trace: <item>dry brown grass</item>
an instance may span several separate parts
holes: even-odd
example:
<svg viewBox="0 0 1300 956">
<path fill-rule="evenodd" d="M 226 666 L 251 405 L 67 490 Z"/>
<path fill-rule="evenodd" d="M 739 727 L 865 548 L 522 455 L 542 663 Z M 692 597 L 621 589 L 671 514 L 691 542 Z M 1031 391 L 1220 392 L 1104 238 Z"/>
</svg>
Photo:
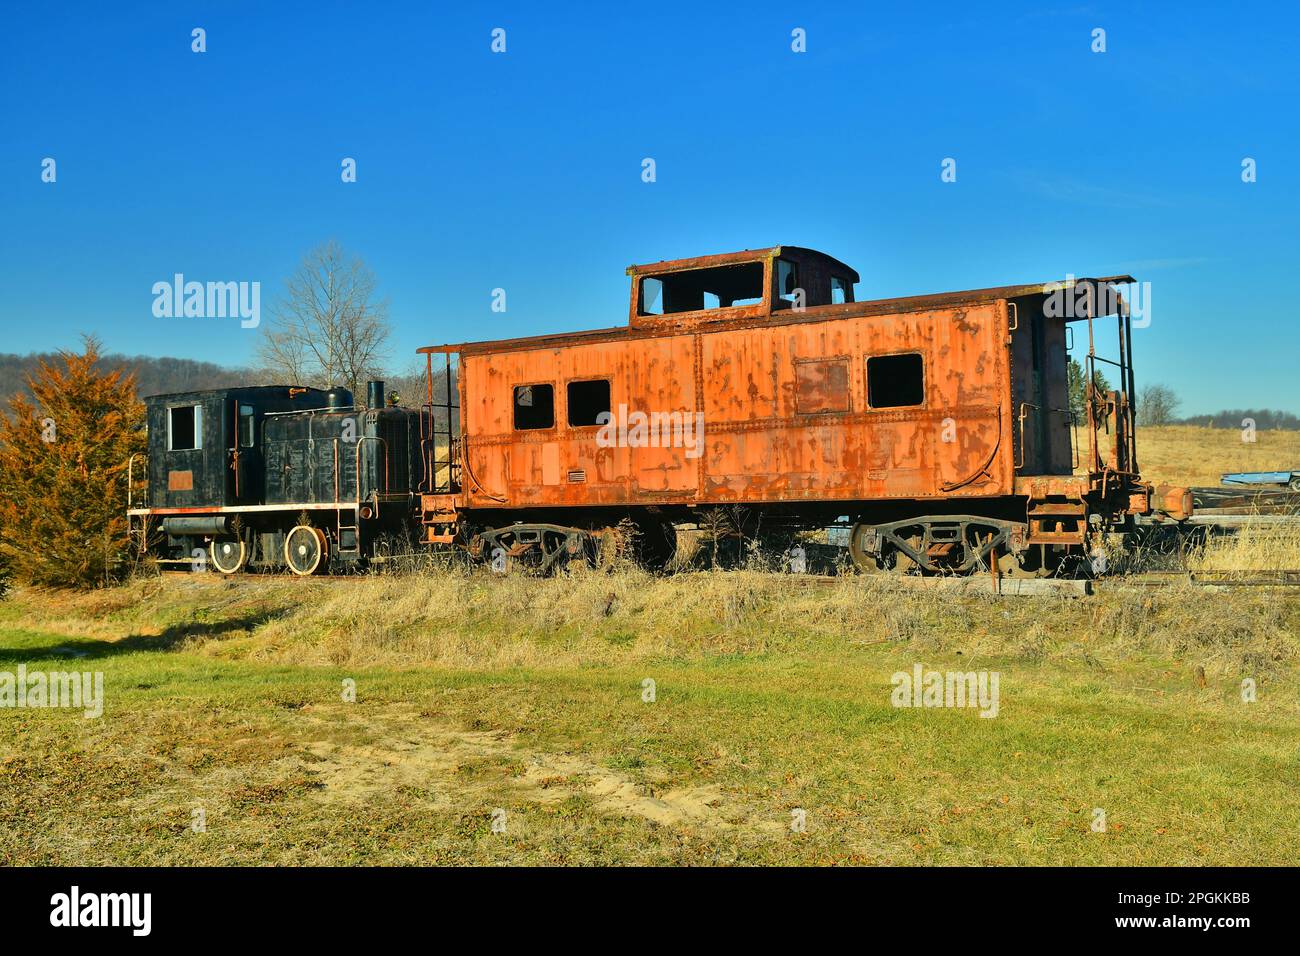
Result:
<svg viewBox="0 0 1300 956">
<path fill-rule="evenodd" d="M 1229 673 L 1284 667 L 1300 653 L 1300 603 L 1292 594 L 1246 588 L 1224 593 L 1181 585 L 1152 592 L 1128 588 L 1117 578 L 1091 599 L 1046 598 L 1007 602 L 986 594 L 941 592 L 886 577 L 848 575 L 831 581 L 760 571 L 702 571 L 656 576 L 625 566 L 615 571 L 579 568 L 550 579 L 493 575 L 482 569 L 451 569 L 341 581 L 246 577 L 237 583 L 208 576 L 137 581 L 125 588 L 72 598 L 26 591 L 19 603 L 27 612 L 10 619 L 10 627 L 60 630 L 109 641 L 131 633 L 139 643 L 164 642 L 206 656 L 264 664 L 318 667 L 431 667 L 448 670 L 570 669 L 615 666 L 650 660 L 698 661 L 733 655 L 742 658 L 808 653 L 828 642 L 903 645 L 922 651 L 1115 664 L 1151 653 Z M 1239 538 L 1214 539 L 1184 559 L 1195 570 L 1262 570 L 1300 567 L 1300 529 L 1250 528 Z"/>
<path fill-rule="evenodd" d="M 1300 525 L 1254 524 L 1243 527 L 1236 535 L 1211 537 L 1203 548 L 1191 553 L 1187 561 L 1189 569 L 1204 571 L 1267 571 L 1300 569 Z"/>
<path fill-rule="evenodd" d="M 1209 428 L 1193 426 L 1140 427 L 1137 432 L 1137 455 L 1144 479 L 1158 483 L 1188 486 L 1218 486 L 1222 474 L 1232 472 L 1250 472 L 1300 469 L 1300 431 L 1257 431 L 1253 443 L 1243 442 L 1240 428 Z"/>
</svg>

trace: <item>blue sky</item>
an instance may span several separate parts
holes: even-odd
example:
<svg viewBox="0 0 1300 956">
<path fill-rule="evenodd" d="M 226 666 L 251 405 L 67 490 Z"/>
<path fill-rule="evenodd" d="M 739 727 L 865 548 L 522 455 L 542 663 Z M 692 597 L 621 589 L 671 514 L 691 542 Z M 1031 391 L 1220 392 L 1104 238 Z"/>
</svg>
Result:
<svg viewBox="0 0 1300 956">
<path fill-rule="evenodd" d="M 1174 386 L 1187 413 L 1261 405 L 1300 411 L 1300 318 L 1290 288 L 1298 263 L 1296 10 L 1290 5 L 1104 4 L 1089 5 L 845 4 L 535 4 L 221 3 L 7 5 L 0 17 L 0 352 L 76 346 L 80 332 L 97 332 L 111 351 L 248 363 L 260 333 L 227 319 L 155 319 L 151 286 L 181 271 L 188 279 L 261 281 L 265 304 L 308 249 L 331 237 L 367 260 L 390 304 L 394 328 L 390 365 L 402 371 L 418 345 L 608 326 L 626 321 L 628 264 L 786 243 L 820 248 L 858 268 L 860 300 L 1126 270 L 1151 283 L 1151 326 L 1134 333 L 1139 380 Z M 340 182 L 341 158 L 357 159 L 357 183 Z M 190 52 L 192 28 L 207 30 L 207 53 Z M 491 289 L 507 290 L 508 312 L 491 312 Z M 1257 160 L 1258 182 L 1241 182 L 1242 158 Z M 42 158 L 57 160 L 57 183 L 41 182 Z M 506 29 L 507 53 L 490 52 L 494 27 Z M 806 29 L 807 53 L 791 52 L 792 29 Z M 957 182 L 940 182 L 940 163 L 957 160 Z M 642 158 L 655 158 L 657 182 L 641 182 Z M 1106 29 L 1106 53 L 1091 52 L 1093 29 Z"/>
</svg>

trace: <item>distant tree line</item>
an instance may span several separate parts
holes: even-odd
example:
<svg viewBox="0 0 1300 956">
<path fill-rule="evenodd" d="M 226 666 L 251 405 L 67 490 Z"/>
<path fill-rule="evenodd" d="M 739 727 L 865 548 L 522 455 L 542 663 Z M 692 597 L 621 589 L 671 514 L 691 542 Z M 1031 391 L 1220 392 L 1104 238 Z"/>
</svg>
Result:
<svg viewBox="0 0 1300 956">
<path fill-rule="evenodd" d="M 1190 416 L 1181 420 L 1181 424 L 1238 429 L 1242 428 L 1243 419 L 1252 419 L 1257 430 L 1282 430 L 1291 431 L 1300 430 L 1300 417 L 1292 413 L 1273 409 L 1240 409 L 1221 411 L 1207 415 Z"/>
<path fill-rule="evenodd" d="M 1187 425 L 1241 429 L 1243 419 L 1252 419 L 1259 430 L 1300 430 L 1300 416 L 1289 412 L 1267 409 L 1224 410 L 1215 413 L 1181 417 L 1177 414 L 1181 401 L 1172 388 L 1156 383 L 1139 388 L 1134 404 L 1137 424 L 1143 426 Z M 1081 363 L 1071 356 L 1067 369 L 1067 385 L 1071 411 L 1076 422 L 1086 421 L 1085 404 L 1085 373 Z M 1098 392 L 1109 392 L 1111 385 L 1101 370 L 1094 371 L 1094 383 Z"/>
<path fill-rule="evenodd" d="M 201 389 L 218 388 L 249 384 L 257 375 L 248 369 L 230 368 L 207 362 L 178 358 L 105 354 L 96 356 L 95 369 L 102 373 L 120 371 L 133 378 L 138 395 L 142 396 Z M 35 398 L 27 380 L 39 371 L 41 366 L 61 363 L 61 352 L 43 352 L 24 354 L 0 353 L 0 400 L 21 395 L 29 401 Z"/>
</svg>

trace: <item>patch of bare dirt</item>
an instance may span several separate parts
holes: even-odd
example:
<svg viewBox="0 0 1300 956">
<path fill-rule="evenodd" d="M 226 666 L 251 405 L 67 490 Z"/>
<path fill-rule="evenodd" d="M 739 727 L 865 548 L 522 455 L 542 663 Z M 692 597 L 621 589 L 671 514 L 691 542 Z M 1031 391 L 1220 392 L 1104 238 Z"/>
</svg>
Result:
<svg viewBox="0 0 1300 956">
<path fill-rule="evenodd" d="M 464 802 L 464 796 L 506 786 L 527 803 L 555 804 L 577 795 L 585 796 L 597 812 L 645 818 L 661 825 L 729 829 L 738 825 L 735 813 L 728 813 L 722 792 L 714 785 L 662 790 L 578 755 L 534 752 L 519 746 L 508 733 L 497 731 L 468 731 L 434 724 L 402 709 L 363 719 L 362 740 L 344 740 L 332 733 L 303 746 L 306 768 L 324 785 L 313 793 L 313 799 L 363 804 L 403 787 L 423 789 L 436 803 Z M 355 735 L 357 730 L 354 718 L 343 725 L 321 719 L 321 729 L 331 725 Z M 465 772 L 484 765 L 502 767 L 499 775 Z"/>
</svg>

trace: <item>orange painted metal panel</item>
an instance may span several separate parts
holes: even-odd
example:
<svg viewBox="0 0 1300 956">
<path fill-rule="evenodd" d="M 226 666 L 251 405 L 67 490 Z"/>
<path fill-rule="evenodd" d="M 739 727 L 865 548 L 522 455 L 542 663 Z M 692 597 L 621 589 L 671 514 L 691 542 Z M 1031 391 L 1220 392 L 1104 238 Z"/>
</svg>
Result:
<svg viewBox="0 0 1300 956">
<path fill-rule="evenodd" d="M 463 414 L 471 481 L 466 502 L 473 507 L 517 507 L 798 501 L 1002 495 L 1013 493 L 1013 451 L 1005 303 L 998 301 L 955 308 L 715 330 L 705 327 L 625 340 L 465 354 L 462 367 Z M 868 357 L 919 354 L 923 370 L 922 402 L 911 407 L 873 408 L 868 404 Z M 567 383 L 594 378 L 608 378 L 614 427 L 568 425 Z M 547 383 L 554 387 L 554 424 L 547 429 L 515 430 L 513 418 L 514 387 Z M 703 414 L 703 446 L 690 444 L 697 411 Z M 650 425 L 638 434 L 638 414 Z"/>
<path fill-rule="evenodd" d="M 474 507 L 499 507 L 503 500 L 515 507 L 644 503 L 658 499 L 684 500 L 692 496 L 697 484 L 697 461 L 686 448 L 638 444 L 637 415 L 693 416 L 696 409 L 692 338 L 688 336 L 667 336 L 639 341 L 465 356 L 462 364 L 463 414 L 469 466 L 475 480 L 468 487 L 468 503 Z M 569 425 L 568 384 L 595 379 L 609 379 L 612 421 L 606 425 Z M 554 423 L 550 428 L 523 430 L 513 428 L 514 386 L 544 383 L 554 386 Z M 618 428 L 632 417 L 631 430 Z"/>
<path fill-rule="evenodd" d="M 706 382 L 704 408 L 709 439 L 703 498 L 712 501 L 848 500 L 882 498 L 1004 494 L 1009 488 L 1010 460 L 997 460 L 1006 428 L 998 409 L 1009 393 L 1004 345 L 1005 323 L 1001 309 L 995 304 L 964 309 L 865 317 L 703 335 L 703 363 Z M 924 368 L 924 400 L 918 407 L 870 408 L 867 399 L 867 357 L 919 353 Z M 808 358 L 848 356 L 850 412 L 804 415 L 798 404 L 798 370 Z"/>
</svg>

